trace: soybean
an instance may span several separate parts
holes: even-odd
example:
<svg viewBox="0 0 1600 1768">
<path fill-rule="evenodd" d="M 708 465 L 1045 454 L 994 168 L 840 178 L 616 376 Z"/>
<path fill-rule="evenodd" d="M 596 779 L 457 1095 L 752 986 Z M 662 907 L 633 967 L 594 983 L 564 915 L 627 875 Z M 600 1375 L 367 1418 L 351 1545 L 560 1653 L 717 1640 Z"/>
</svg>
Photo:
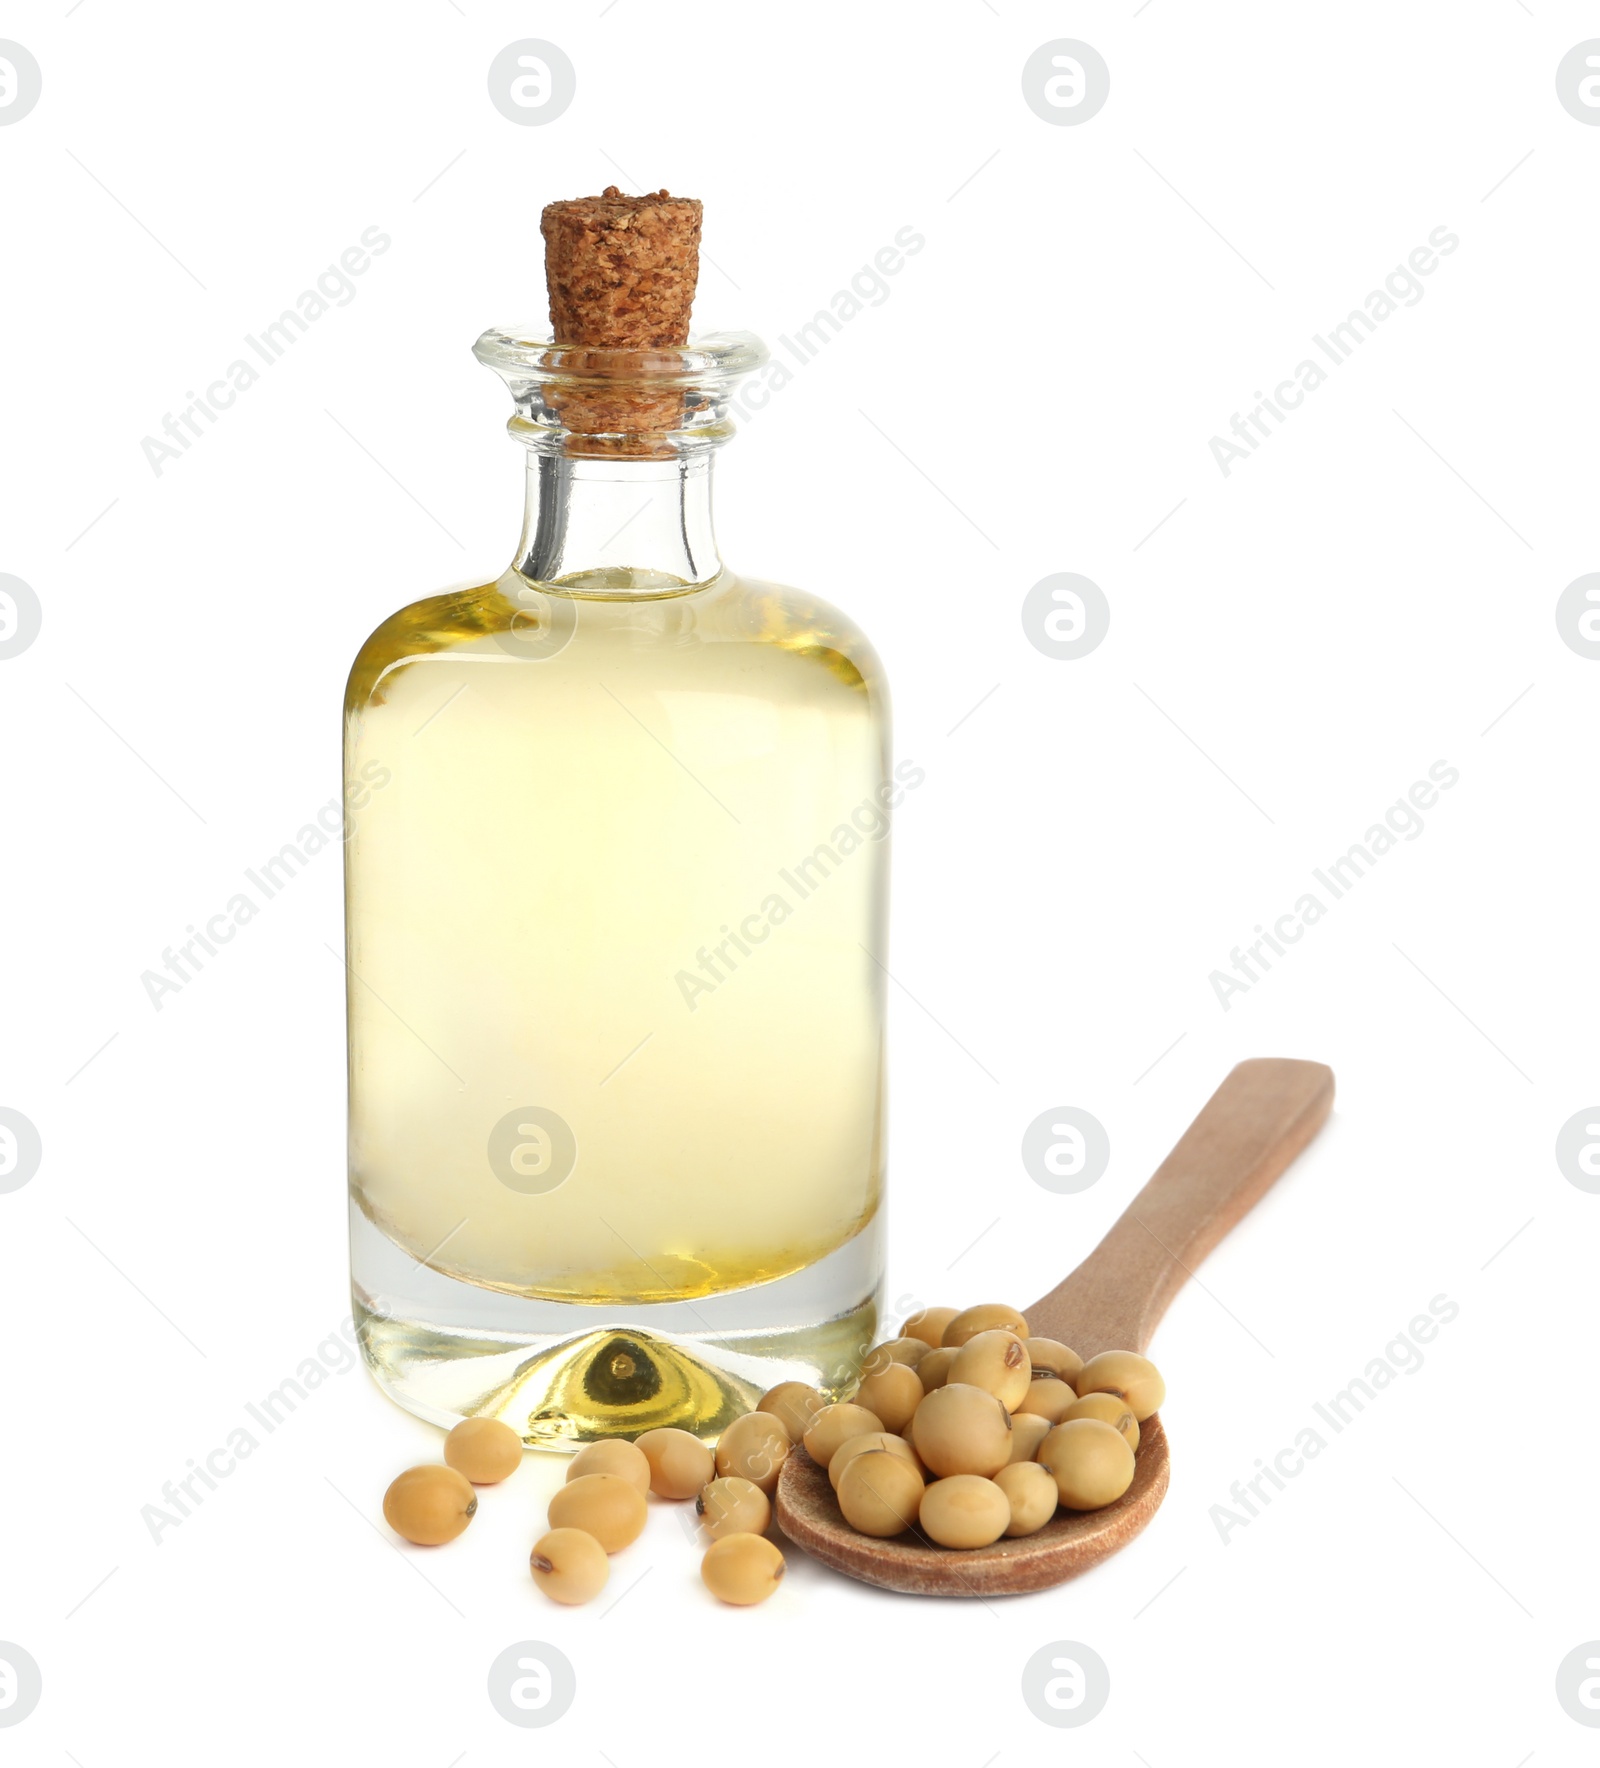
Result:
<svg viewBox="0 0 1600 1768">
<path fill-rule="evenodd" d="M 645 1432 L 635 1440 L 635 1445 L 645 1456 L 651 1470 L 650 1489 L 658 1496 L 672 1501 L 693 1498 L 716 1474 L 712 1451 L 690 1432 L 672 1427 L 664 1427 Z"/>
<path fill-rule="evenodd" d="M 1065 1381 L 1052 1376 L 1036 1377 L 1030 1382 L 1023 1398 L 1016 1409 L 1018 1413 L 1038 1415 L 1052 1423 L 1059 1422 L 1074 1405 L 1081 1403 L 1073 1388 Z"/>
<path fill-rule="evenodd" d="M 883 1421 L 874 1413 L 860 1405 L 841 1403 L 825 1407 L 816 1417 L 804 1436 L 804 1445 L 813 1460 L 825 1469 L 840 1445 L 851 1437 L 870 1432 L 881 1432 L 884 1428 Z"/>
<path fill-rule="evenodd" d="M 994 1482 L 1004 1493 L 1010 1506 L 1010 1522 L 1004 1532 L 1008 1538 L 1034 1534 L 1052 1518 L 1058 1505 L 1059 1493 L 1055 1480 L 1048 1470 L 1036 1463 L 1019 1461 L 1002 1468 L 994 1477 Z"/>
<path fill-rule="evenodd" d="M 977 1386 L 948 1383 L 925 1398 L 913 1416 L 910 1441 L 926 1467 L 936 1476 L 991 1475 L 1010 1461 L 1012 1420 L 996 1396 Z"/>
<path fill-rule="evenodd" d="M 1079 1418 L 1056 1426 L 1039 1449 L 1037 1461 L 1053 1475 L 1062 1506 L 1077 1511 L 1090 1511 L 1105 1507 L 1123 1496 L 1133 1481 L 1136 1460 L 1125 1439 L 1112 1425 L 1097 1419 Z"/>
<path fill-rule="evenodd" d="M 925 1489 L 920 1506 L 920 1527 L 931 1539 L 946 1547 L 971 1550 L 990 1545 L 1005 1533 L 1011 1522 L 1011 1506 L 1006 1494 L 992 1479 L 966 1474 L 939 1479 Z"/>
<path fill-rule="evenodd" d="M 454 1539 L 464 1531 L 477 1510 L 478 1497 L 467 1477 L 453 1468 L 439 1465 L 423 1465 L 406 1470 L 390 1484 L 383 1501 L 383 1513 L 388 1524 L 407 1541 L 420 1545 L 441 1545 Z"/>
<path fill-rule="evenodd" d="M 892 1538 L 915 1525 L 925 1488 L 921 1474 L 912 1463 L 888 1451 L 875 1449 L 852 1456 L 841 1477 L 837 1492 L 839 1507 L 845 1518 L 858 1532 L 880 1538 Z"/>
<path fill-rule="evenodd" d="M 930 1351 L 917 1367 L 917 1373 L 926 1393 L 946 1384 L 957 1352 L 954 1348 L 941 1348 Z"/>
<path fill-rule="evenodd" d="M 779 1384 L 762 1396 L 755 1409 L 776 1416 L 784 1426 L 793 1442 L 800 1441 L 816 1415 L 827 1403 L 822 1394 L 814 1387 L 800 1381 L 788 1381 Z"/>
<path fill-rule="evenodd" d="M 738 1606 L 748 1606 L 762 1602 L 772 1595 L 784 1575 L 785 1565 L 782 1553 L 771 1541 L 760 1535 L 739 1533 L 717 1541 L 707 1551 L 702 1562 L 701 1577 L 708 1590 L 721 1601 Z"/>
<path fill-rule="evenodd" d="M 946 1325 L 941 1341 L 943 1347 L 960 1348 L 980 1332 L 996 1329 L 1006 1330 L 1021 1338 L 1028 1337 L 1028 1325 L 1021 1313 L 1006 1304 L 993 1303 L 974 1306 L 959 1313 Z"/>
<path fill-rule="evenodd" d="M 944 1330 L 960 1310 L 952 1307 L 929 1307 L 920 1310 L 907 1318 L 902 1327 L 902 1335 L 918 1338 L 931 1347 L 941 1346 Z"/>
<path fill-rule="evenodd" d="M 1041 1416 L 1020 1411 L 1012 1416 L 1012 1446 L 1009 1464 L 1033 1461 L 1040 1445 L 1053 1427 L 1053 1423 Z"/>
<path fill-rule="evenodd" d="M 836 1492 L 844 1470 L 856 1455 L 870 1451 L 882 1450 L 903 1459 L 917 1471 L 919 1477 L 926 1477 L 923 1465 L 912 1446 L 902 1436 L 886 1432 L 872 1432 L 848 1439 L 835 1451 L 826 1470 L 832 1486 Z"/>
<path fill-rule="evenodd" d="M 560 1488 L 552 1497 L 548 1508 L 551 1529 L 579 1529 L 593 1536 L 607 1553 L 615 1553 L 635 1540 L 644 1528 L 647 1515 L 646 1497 L 624 1478 L 614 1474 L 604 1473 L 581 1476 Z"/>
<path fill-rule="evenodd" d="M 855 1403 L 876 1414 L 887 1432 L 900 1433 L 905 1428 L 924 1396 L 923 1386 L 915 1368 L 901 1363 L 890 1363 L 879 1372 L 867 1375 L 861 1382 L 855 1396 Z"/>
<path fill-rule="evenodd" d="M 445 1462 L 476 1485 L 499 1483 L 517 1470 L 523 1459 L 523 1443 L 518 1433 L 502 1421 L 491 1417 L 474 1417 L 461 1420 L 446 1436 L 443 1453 Z"/>
<path fill-rule="evenodd" d="M 716 1473 L 722 1477 L 739 1477 L 750 1481 L 767 1494 L 775 1488 L 784 1462 L 792 1446 L 791 1438 L 781 1421 L 773 1415 L 757 1411 L 734 1420 L 723 1432 L 715 1452 Z"/>
<path fill-rule="evenodd" d="M 1074 1350 L 1059 1341 L 1047 1338 L 1029 1337 L 1028 1346 L 1036 1377 L 1040 1375 L 1050 1375 L 1072 1384 L 1083 1365 L 1083 1358 Z"/>
<path fill-rule="evenodd" d="M 1126 1401 L 1116 1394 L 1095 1391 L 1077 1399 L 1064 1415 L 1062 1421 L 1086 1417 L 1098 1419 L 1111 1425 L 1123 1435 L 1130 1449 L 1138 1451 L 1140 1436 L 1140 1427 Z"/>
<path fill-rule="evenodd" d="M 896 1364 L 916 1367 L 932 1348 L 916 1337 L 902 1337 L 873 1346 L 863 1359 L 862 1377 L 880 1372 L 888 1366 Z"/>
<path fill-rule="evenodd" d="M 620 1438 L 598 1440 L 587 1445 L 569 1462 L 565 1481 L 593 1474 L 608 1473 L 625 1479 L 643 1495 L 651 1488 L 651 1468 L 648 1459 L 636 1445 Z"/>
<path fill-rule="evenodd" d="M 1165 1384 L 1155 1365 L 1141 1355 L 1128 1351 L 1109 1351 L 1091 1358 L 1076 1377 L 1074 1384 L 1080 1396 L 1097 1391 L 1110 1392 L 1126 1399 L 1137 1420 L 1142 1423 L 1159 1409 L 1165 1398 Z"/>
<path fill-rule="evenodd" d="M 731 1535 L 746 1533 L 760 1535 L 765 1533 L 771 1521 L 771 1505 L 768 1496 L 759 1486 L 741 1476 L 728 1476 L 712 1480 L 696 1498 L 695 1508 L 707 1536 L 713 1541 L 719 1541 Z"/>
<path fill-rule="evenodd" d="M 1028 1392 L 1031 1379 L 1031 1363 L 1024 1342 L 1010 1330 L 992 1329 L 975 1335 L 959 1348 L 949 1371 L 948 1382 L 980 1387 L 994 1394 L 1009 1413 L 1014 1411 Z"/>
<path fill-rule="evenodd" d="M 589 1601 L 603 1589 L 609 1576 L 609 1563 L 605 1550 L 595 1538 L 582 1530 L 568 1527 L 549 1530 L 534 1546 L 530 1556 L 530 1567 L 534 1581 L 544 1594 L 562 1605 L 580 1605 Z"/>
</svg>

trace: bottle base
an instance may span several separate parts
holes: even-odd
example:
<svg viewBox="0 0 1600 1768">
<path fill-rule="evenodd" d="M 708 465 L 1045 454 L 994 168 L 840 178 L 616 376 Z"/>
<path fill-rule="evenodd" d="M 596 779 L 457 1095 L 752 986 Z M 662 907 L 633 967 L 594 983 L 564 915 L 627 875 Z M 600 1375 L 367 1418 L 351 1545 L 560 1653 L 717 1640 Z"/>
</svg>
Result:
<svg viewBox="0 0 1600 1768">
<path fill-rule="evenodd" d="M 353 1314 L 366 1364 L 384 1393 L 408 1410 L 446 1429 L 468 1415 L 500 1417 L 532 1447 L 569 1453 L 594 1440 L 671 1425 L 711 1440 L 772 1387 L 787 1379 L 807 1382 L 833 1401 L 853 1385 L 862 1355 L 878 1336 L 882 1271 L 880 1216 L 825 1259 L 777 1281 L 691 1301 L 603 1306 L 526 1299 L 472 1285 L 417 1263 L 353 1206 L 351 1216 Z"/>
</svg>

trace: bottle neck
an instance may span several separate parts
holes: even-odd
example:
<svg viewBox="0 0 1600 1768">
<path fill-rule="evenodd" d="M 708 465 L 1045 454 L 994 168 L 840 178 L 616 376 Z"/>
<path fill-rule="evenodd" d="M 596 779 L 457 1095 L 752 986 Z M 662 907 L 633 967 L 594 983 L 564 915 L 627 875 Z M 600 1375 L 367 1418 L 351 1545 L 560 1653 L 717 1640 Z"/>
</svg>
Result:
<svg viewBox="0 0 1600 1768">
<path fill-rule="evenodd" d="M 666 459 L 577 458 L 529 449 L 525 522 L 515 565 L 520 574 L 540 584 L 576 593 L 607 597 L 660 594 L 705 584 L 721 572 L 712 525 L 710 448 Z"/>
</svg>

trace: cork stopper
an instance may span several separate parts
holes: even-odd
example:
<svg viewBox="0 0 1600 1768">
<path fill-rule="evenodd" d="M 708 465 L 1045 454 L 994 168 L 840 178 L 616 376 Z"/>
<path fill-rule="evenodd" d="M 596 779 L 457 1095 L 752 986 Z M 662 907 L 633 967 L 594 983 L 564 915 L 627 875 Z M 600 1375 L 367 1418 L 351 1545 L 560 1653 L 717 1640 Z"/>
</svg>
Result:
<svg viewBox="0 0 1600 1768">
<path fill-rule="evenodd" d="M 703 205 L 696 199 L 673 198 L 666 190 L 632 198 L 609 186 L 600 196 L 553 202 L 542 211 L 541 229 L 546 245 L 547 283 L 555 342 L 601 349 L 682 348 L 688 341 L 690 315 L 697 283 Z"/>
</svg>

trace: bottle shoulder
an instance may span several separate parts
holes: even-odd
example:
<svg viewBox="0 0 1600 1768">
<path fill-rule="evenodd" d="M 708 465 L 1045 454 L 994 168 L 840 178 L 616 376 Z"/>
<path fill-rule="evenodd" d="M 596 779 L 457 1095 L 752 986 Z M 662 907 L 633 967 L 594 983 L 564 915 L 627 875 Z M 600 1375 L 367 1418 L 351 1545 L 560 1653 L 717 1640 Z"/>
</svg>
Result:
<svg viewBox="0 0 1600 1768">
<path fill-rule="evenodd" d="M 399 665 L 441 655 L 494 630 L 497 617 L 493 605 L 499 591 L 497 583 L 480 583 L 447 590 L 404 606 L 383 620 L 364 640 L 353 661 L 347 682 L 345 699 L 347 710 L 371 701 L 385 676 Z"/>
<path fill-rule="evenodd" d="M 866 633 L 846 612 L 811 592 L 760 579 L 735 578 L 730 593 L 730 606 L 737 617 L 727 635 L 748 642 L 774 645 L 857 685 L 870 695 L 887 703 L 887 684 L 882 662 Z"/>
<path fill-rule="evenodd" d="M 824 671 L 842 686 L 860 692 L 886 714 L 887 690 L 881 662 L 864 632 L 834 605 L 806 591 L 725 571 L 707 585 L 679 593 L 606 597 L 547 594 L 512 570 L 494 581 L 452 589 L 402 607 L 372 631 L 354 659 L 346 692 L 347 713 L 382 702 L 395 675 L 429 663 L 450 665 L 479 660 L 549 666 L 611 652 L 642 668 L 655 644 L 681 669 L 686 653 L 705 646 L 710 661 L 726 665 L 732 658 L 722 647 L 740 647 L 774 666 Z"/>
</svg>

